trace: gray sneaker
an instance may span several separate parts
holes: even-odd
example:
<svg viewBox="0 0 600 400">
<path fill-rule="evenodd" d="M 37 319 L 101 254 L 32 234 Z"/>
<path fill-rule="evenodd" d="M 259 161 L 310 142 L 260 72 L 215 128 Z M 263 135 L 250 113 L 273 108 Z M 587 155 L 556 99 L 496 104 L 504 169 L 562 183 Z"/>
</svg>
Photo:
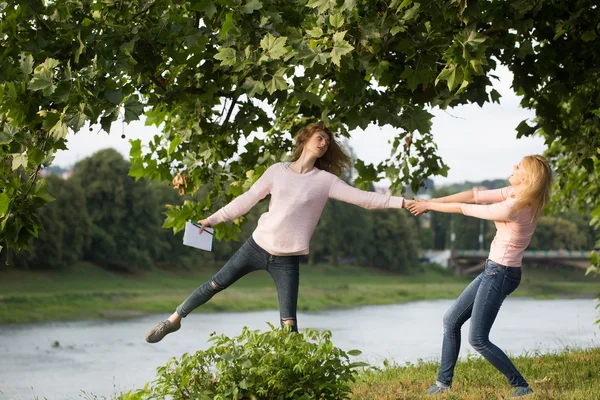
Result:
<svg viewBox="0 0 600 400">
<path fill-rule="evenodd" d="M 515 398 L 518 397 L 526 396 L 533 393 L 533 390 L 531 389 L 532 388 L 528 386 L 526 387 L 516 387 L 511 397 Z"/>
<path fill-rule="evenodd" d="M 439 386 L 435 383 L 427 389 L 427 393 L 431 395 L 439 394 L 447 391 L 451 388 L 449 387 L 443 387 Z"/>
<path fill-rule="evenodd" d="M 166 320 L 161 322 L 150 330 L 146 335 L 146 341 L 149 343 L 156 343 L 160 341 L 168 334 L 176 331 L 181 328 L 181 323 L 175 324 L 168 320 Z"/>
</svg>

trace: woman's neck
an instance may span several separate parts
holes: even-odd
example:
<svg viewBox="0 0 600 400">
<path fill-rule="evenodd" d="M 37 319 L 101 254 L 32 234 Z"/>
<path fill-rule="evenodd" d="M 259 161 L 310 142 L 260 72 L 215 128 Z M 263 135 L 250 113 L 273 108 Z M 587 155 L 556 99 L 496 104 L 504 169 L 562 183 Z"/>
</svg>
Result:
<svg viewBox="0 0 600 400">
<path fill-rule="evenodd" d="M 316 163 L 316 158 L 307 155 L 304 151 L 297 160 L 290 163 L 289 167 L 294 173 L 302 174 L 310 172 L 314 167 L 315 161 Z"/>
<path fill-rule="evenodd" d="M 522 189 L 523 189 L 521 185 L 512 185 L 513 189 L 514 198 L 515 197 L 519 197 L 520 193 L 521 195 Z"/>
</svg>

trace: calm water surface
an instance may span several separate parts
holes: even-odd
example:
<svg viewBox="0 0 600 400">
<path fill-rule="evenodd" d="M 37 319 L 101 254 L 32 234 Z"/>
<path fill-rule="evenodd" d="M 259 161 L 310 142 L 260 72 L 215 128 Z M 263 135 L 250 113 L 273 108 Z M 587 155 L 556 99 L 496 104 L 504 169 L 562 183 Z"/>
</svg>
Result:
<svg viewBox="0 0 600 400">
<path fill-rule="evenodd" d="M 244 325 L 254 329 L 268 330 L 265 320 L 278 325 L 278 311 L 207 314 L 196 313 L 187 317 L 181 330 L 152 346 L 144 341 L 145 332 L 168 314 L 121 321 L 94 321 L 0 326 L 0 400 L 44 398 L 49 400 L 93 398 L 85 393 L 108 397 L 112 394 L 137 388 L 154 379 L 156 367 L 165 364 L 171 357 L 209 347 L 207 340 L 213 331 L 233 336 L 238 335 Z M 358 358 L 377 365 L 387 358 L 400 363 L 439 358 L 442 336 L 442 317 L 453 300 L 437 300 L 385 306 L 374 306 L 314 313 L 299 313 L 299 328 L 328 329 L 332 331 L 334 344 L 344 350 L 359 349 L 364 353 Z M 600 345 L 600 331 L 594 321 L 598 318 L 593 300 L 538 300 L 509 297 L 504 303 L 491 334 L 492 341 L 511 354 L 522 354 L 526 352 L 561 350 L 567 346 L 584 348 Z M 467 343 L 462 343 L 461 356 L 475 352 Z M 468 321 L 462 329 L 466 332 L 469 325 Z"/>
</svg>

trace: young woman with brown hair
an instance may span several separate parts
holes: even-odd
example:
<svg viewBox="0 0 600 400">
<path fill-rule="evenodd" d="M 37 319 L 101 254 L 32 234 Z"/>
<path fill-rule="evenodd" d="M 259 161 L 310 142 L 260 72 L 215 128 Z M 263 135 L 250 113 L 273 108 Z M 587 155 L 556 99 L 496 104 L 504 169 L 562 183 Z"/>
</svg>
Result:
<svg viewBox="0 0 600 400">
<path fill-rule="evenodd" d="M 537 155 L 532 155 L 523 158 L 520 163 L 513 168 L 513 173 L 509 179 L 510 186 L 501 189 L 480 191 L 476 189 L 428 201 L 419 201 L 406 206 L 415 215 L 430 211 L 449 213 L 461 213 L 468 216 L 494 221 L 497 229 L 484 270 L 463 292 L 445 315 L 443 320 L 444 330 L 441 363 L 436 383 L 428 389 L 428 393 L 433 394 L 444 392 L 450 388 L 460 347 L 462 325 L 471 317 L 469 341 L 473 348 L 477 351 L 502 373 L 506 376 L 514 390 L 513 397 L 521 397 L 533 392 L 526 381 L 502 350 L 489 341 L 489 333 L 504 299 L 517 288 L 520 282 L 523 253 L 529 244 L 535 229 L 537 220 L 543 208 L 549 201 L 551 182 L 551 169 L 545 158 Z M 470 204 L 471 203 L 493 203 L 488 205 Z"/>
<path fill-rule="evenodd" d="M 368 209 L 403 208 L 404 198 L 359 190 L 350 186 L 337 177 L 350 164 L 350 160 L 335 141 L 332 133 L 320 122 L 301 129 L 295 137 L 295 150 L 290 162 L 277 163 L 268 168 L 249 190 L 215 213 L 200 222 L 203 227 L 215 226 L 219 223 L 232 220 L 245 214 L 259 201 L 270 194 L 269 210 L 261 216 L 252 235 L 214 277 L 195 290 L 176 310 L 168 319 L 160 323 L 148 332 L 146 339 L 149 343 L 156 343 L 169 333 L 177 331 L 181 326 L 181 320 L 194 309 L 210 300 L 214 295 L 228 287 L 245 275 L 256 270 L 267 270 L 271 275 L 277 288 L 281 323 L 291 325 L 292 330 L 298 332 L 296 317 L 299 280 L 299 257 L 309 253 L 309 242 L 326 203 L 330 198 L 354 204 Z"/>
</svg>

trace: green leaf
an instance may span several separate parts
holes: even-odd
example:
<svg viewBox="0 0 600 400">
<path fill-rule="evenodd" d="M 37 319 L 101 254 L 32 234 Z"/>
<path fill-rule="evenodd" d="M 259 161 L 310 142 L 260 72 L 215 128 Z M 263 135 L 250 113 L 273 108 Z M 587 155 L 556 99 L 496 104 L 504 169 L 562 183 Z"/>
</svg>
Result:
<svg viewBox="0 0 600 400">
<path fill-rule="evenodd" d="M 281 69 L 277 71 L 271 80 L 267 83 L 266 88 L 270 95 L 271 94 L 278 90 L 285 90 L 289 87 L 283 76 L 286 70 L 285 68 L 281 68 Z"/>
<path fill-rule="evenodd" d="M 492 89 L 490 93 L 490 97 L 492 102 L 500 104 L 500 100 L 501 96 L 499 92 L 494 89 Z"/>
<path fill-rule="evenodd" d="M 28 158 L 26 154 L 15 154 L 13 157 L 12 166 L 12 170 L 15 171 L 20 167 L 22 167 L 27 170 Z"/>
<path fill-rule="evenodd" d="M 225 39 L 225 38 L 230 30 L 234 27 L 233 18 L 233 14 L 229 12 L 226 16 L 226 19 L 221 28 L 221 32 L 220 37 L 221 40 Z"/>
<path fill-rule="evenodd" d="M 409 132 L 413 132 L 418 131 L 422 134 L 426 134 L 430 132 L 430 127 L 431 129 L 433 115 L 426 111 L 422 109 L 418 108 L 411 108 L 404 111 L 401 117 L 401 124 L 404 129 Z"/>
<path fill-rule="evenodd" d="M 455 88 L 458 83 L 463 81 L 463 75 L 461 71 L 457 69 L 456 65 L 447 65 L 445 69 L 440 73 L 436 79 L 435 84 L 437 84 L 441 80 L 446 80 L 448 86 L 451 91 Z"/>
<path fill-rule="evenodd" d="M 340 14 L 333 14 L 335 15 L 331 15 L 329 19 L 331 25 L 335 27 L 336 28 L 341 28 L 343 25 L 345 21 L 342 15 Z"/>
<path fill-rule="evenodd" d="M 403 18 L 402 16 L 402 20 L 407 21 L 408 21 L 417 17 L 419 13 L 420 9 L 420 3 L 415 3 L 412 7 L 405 12 Z"/>
<path fill-rule="evenodd" d="M 404 32 L 405 30 L 404 26 L 396 25 L 390 30 L 390 34 L 393 36 L 400 32 Z"/>
<path fill-rule="evenodd" d="M 595 40 L 597 37 L 596 33 L 592 30 L 587 30 L 589 31 L 584 32 L 581 38 L 584 42 L 587 42 Z"/>
<path fill-rule="evenodd" d="M 356 350 L 352 350 L 348 351 L 348 355 L 353 356 L 360 356 L 362 353 L 362 351 L 358 350 L 354 349 Z"/>
<path fill-rule="evenodd" d="M 222 47 L 218 49 L 218 53 L 213 57 L 216 59 L 221 61 L 221 65 L 226 66 L 231 66 L 235 65 L 236 59 L 236 53 L 234 49 L 226 47 Z"/>
<path fill-rule="evenodd" d="M 31 54 L 26 55 L 22 54 L 21 57 L 20 70 L 24 73 L 22 74 L 28 75 L 32 73 L 34 60 Z"/>
<path fill-rule="evenodd" d="M 412 2 L 412 0 L 393 0 L 391 4 L 390 3 L 390 8 L 394 9 L 395 7 L 397 12 L 398 11 L 409 6 Z"/>
<path fill-rule="evenodd" d="M 7 144 L 11 142 L 17 132 L 17 128 L 12 125 L 8 124 L 5 124 L 4 129 L 0 134 L 0 145 Z"/>
<path fill-rule="evenodd" d="M 204 12 L 209 19 L 212 19 L 217 10 L 216 6 L 215 6 L 213 1 L 207 0 L 203 0 L 197 1 L 198 0 L 194 1 L 191 7 L 192 10 Z"/>
<path fill-rule="evenodd" d="M 322 14 L 328 10 L 333 9 L 336 7 L 336 0 L 309 0 L 306 7 L 317 8 L 318 12 Z"/>
<path fill-rule="evenodd" d="M 343 5 L 341 9 L 344 10 L 353 10 L 355 9 L 357 0 L 345 0 Z"/>
<path fill-rule="evenodd" d="M 406 68 L 400 76 L 400 78 L 406 79 L 407 81 L 408 86 L 411 90 L 412 91 L 416 90 L 416 89 L 421 82 L 420 75 L 419 77 L 418 71 L 413 70 L 413 68 L 409 66 L 406 67 Z"/>
<path fill-rule="evenodd" d="M 345 40 L 343 38 L 346 32 L 347 31 L 342 31 L 334 34 L 333 37 L 333 41 L 334 45 L 331 54 L 332 62 L 339 67 L 340 66 L 341 56 L 351 52 L 355 48 Z"/>
<path fill-rule="evenodd" d="M 124 122 L 128 123 L 135 120 L 139 120 L 144 111 L 144 105 L 138 101 L 137 95 L 133 95 L 128 98 L 124 104 L 125 115 L 124 116 Z"/>
<path fill-rule="evenodd" d="M 169 147 L 168 152 L 169 155 L 173 153 L 179 144 L 181 144 L 182 141 L 180 137 L 179 136 L 175 136 L 173 140 L 171 142 Z"/>
<path fill-rule="evenodd" d="M 528 137 L 534 135 L 537 129 L 534 125 L 534 127 L 530 126 L 527 122 L 527 120 L 522 120 L 519 124 L 516 129 L 517 131 L 517 138 L 526 137 Z"/>
<path fill-rule="evenodd" d="M 43 90 L 45 95 L 50 96 L 54 91 L 53 79 L 50 73 L 40 73 L 34 75 L 33 79 L 29 82 L 28 87 L 30 90 L 35 91 Z"/>
<path fill-rule="evenodd" d="M 83 127 L 85 123 L 89 118 L 85 113 L 84 114 L 83 108 L 84 110 L 83 103 L 80 108 L 80 111 L 74 114 L 72 118 L 70 119 L 68 124 L 75 133 L 79 132 L 79 130 Z"/>
<path fill-rule="evenodd" d="M 123 95 L 122 90 L 118 89 L 119 90 L 106 90 L 104 93 L 104 98 L 113 104 L 118 105 L 122 102 L 123 98 Z"/>
<path fill-rule="evenodd" d="M 49 71 L 51 71 L 55 68 L 60 65 L 59 61 L 55 59 L 51 58 L 47 58 L 44 62 L 40 67 Z"/>
<path fill-rule="evenodd" d="M 276 38 L 269 33 L 263 37 L 260 43 L 261 48 L 265 50 L 272 59 L 278 59 L 289 51 L 284 47 L 288 38 L 284 36 Z"/>
<path fill-rule="evenodd" d="M 586 270 L 585 274 L 586 276 L 590 274 L 595 273 L 599 270 L 598 269 L 596 266 L 592 265 L 590 265 Z"/>
<path fill-rule="evenodd" d="M 36 182 L 33 193 L 35 194 L 35 197 L 41 199 L 43 203 L 49 203 L 55 201 L 55 198 L 49 194 L 47 190 L 46 182 L 45 180 L 41 180 L 37 182 Z"/>
<path fill-rule="evenodd" d="M 481 66 L 481 62 L 478 60 L 474 59 L 470 61 L 471 67 L 476 73 L 476 74 L 481 75 L 483 74 L 483 70 Z"/>
<path fill-rule="evenodd" d="M 250 97 L 254 97 L 256 93 L 261 94 L 264 92 L 265 88 L 263 82 L 254 80 L 253 78 L 249 77 L 248 77 L 242 86 L 242 88 L 246 90 L 246 94 Z"/>
<path fill-rule="evenodd" d="M 133 177 L 137 180 L 136 181 L 145 176 L 145 171 L 142 160 L 141 159 L 137 159 L 136 161 L 132 163 L 129 170 L 128 175 Z M 167 227 L 163 225 L 163 229 Z"/>
<path fill-rule="evenodd" d="M 10 200 L 9 196 L 6 193 L 2 192 L 4 193 L 0 193 L 0 218 L 4 217 L 9 208 Z"/>
<path fill-rule="evenodd" d="M 316 107 L 321 107 L 322 103 L 322 102 L 319 96 L 313 93 L 309 92 L 297 92 L 296 94 L 299 100 L 302 101 L 306 101 L 313 105 L 318 106 Z"/>
<path fill-rule="evenodd" d="M 78 48 L 75 52 L 74 57 L 75 63 L 79 63 L 79 60 L 80 56 L 85 48 L 85 46 L 81 38 L 81 32 L 80 30 L 77 34 L 77 38 L 79 43 L 79 47 Z"/>
<path fill-rule="evenodd" d="M 68 127 L 61 118 L 51 129 L 49 132 L 51 136 L 52 136 L 57 139 L 62 139 L 66 137 L 68 133 Z"/>
<path fill-rule="evenodd" d="M 104 116 L 100 118 L 100 122 L 102 130 L 106 132 L 106 133 L 110 133 L 112 122 L 114 122 L 115 118 L 111 115 L 107 116 Z"/>
<path fill-rule="evenodd" d="M 484 35 L 477 32 L 474 28 L 470 28 L 468 31 L 469 34 L 467 38 L 467 42 L 471 44 L 481 44 L 486 41 L 488 37 Z M 531 47 L 531 42 L 527 42 L 529 43 L 529 47 Z"/>
<path fill-rule="evenodd" d="M 306 30 L 306 31 L 311 37 L 318 38 L 322 36 L 323 36 L 324 33 L 322 28 L 318 26 L 316 26 L 309 30 Z"/>
<path fill-rule="evenodd" d="M 248 14 L 250 14 L 254 12 L 254 11 L 262 8 L 262 3 L 258 0 L 249 0 L 244 7 L 244 12 Z"/>
<path fill-rule="evenodd" d="M 141 141 L 140 139 L 136 139 L 134 140 L 130 140 L 130 144 L 131 146 L 129 154 L 130 158 L 134 159 L 136 158 L 140 158 L 142 154 Z"/>
</svg>

